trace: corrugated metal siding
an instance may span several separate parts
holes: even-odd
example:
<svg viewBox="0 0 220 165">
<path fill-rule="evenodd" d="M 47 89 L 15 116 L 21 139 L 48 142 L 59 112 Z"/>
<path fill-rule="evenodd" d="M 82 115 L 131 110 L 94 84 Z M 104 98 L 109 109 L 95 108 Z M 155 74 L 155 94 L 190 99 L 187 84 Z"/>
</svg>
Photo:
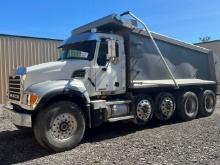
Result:
<svg viewBox="0 0 220 165">
<path fill-rule="evenodd" d="M 55 61 L 58 57 L 60 52 L 57 48 L 59 45 L 61 41 L 57 40 L 41 39 L 24 37 L 6 36 L 1 36 L 0 34 L 0 104 L 5 103 L 6 99 L 5 100 L 7 86 L 8 82 L 8 77 L 11 72 L 19 66 L 30 66 L 36 64 L 52 61 Z"/>
</svg>

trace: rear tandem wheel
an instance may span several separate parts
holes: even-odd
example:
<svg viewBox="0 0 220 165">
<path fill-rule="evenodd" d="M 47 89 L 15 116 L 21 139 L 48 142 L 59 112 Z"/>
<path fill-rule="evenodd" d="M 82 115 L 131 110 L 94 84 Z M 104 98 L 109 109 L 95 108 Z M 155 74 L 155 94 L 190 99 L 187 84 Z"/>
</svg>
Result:
<svg viewBox="0 0 220 165">
<path fill-rule="evenodd" d="M 187 92 L 183 92 L 179 93 L 179 95 L 177 101 L 177 114 L 180 119 L 184 121 L 187 121 L 195 119 L 198 113 L 198 110 L 199 104 L 197 96 L 194 92 L 188 91 Z"/>
</svg>

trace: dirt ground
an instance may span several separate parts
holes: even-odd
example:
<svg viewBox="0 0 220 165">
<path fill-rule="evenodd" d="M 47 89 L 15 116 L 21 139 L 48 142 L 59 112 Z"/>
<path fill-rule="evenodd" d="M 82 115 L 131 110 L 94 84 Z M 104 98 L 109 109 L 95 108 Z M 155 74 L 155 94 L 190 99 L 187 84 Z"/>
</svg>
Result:
<svg viewBox="0 0 220 165">
<path fill-rule="evenodd" d="M 148 126 L 142 127 L 138 127 L 131 124 L 120 123 L 106 124 L 98 128 L 87 130 L 85 137 L 81 144 L 79 146 L 72 150 L 60 153 L 52 154 L 48 152 L 37 143 L 32 133 L 19 130 L 16 129 L 10 121 L 1 116 L 0 119 L 0 164 L 84 164 L 220 164 L 220 100 L 219 98 L 215 113 L 211 116 L 206 118 L 199 118 L 189 122 L 180 122 L 176 120 L 165 122 L 152 121 Z"/>
</svg>

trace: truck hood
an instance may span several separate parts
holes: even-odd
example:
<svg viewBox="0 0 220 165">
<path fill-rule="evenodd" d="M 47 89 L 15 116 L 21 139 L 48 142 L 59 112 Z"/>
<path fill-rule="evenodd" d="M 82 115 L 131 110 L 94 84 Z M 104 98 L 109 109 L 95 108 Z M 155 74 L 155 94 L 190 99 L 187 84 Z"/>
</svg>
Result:
<svg viewBox="0 0 220 165">
<path fill-rule="evenodd" d="M 82 69 L 89 66 L 90 64 L 90 62 L 86 60 L 69 60 L 67 61 L 60 61 L 50 62 L 32 66 L 26 68 L 26 77 L 24 83 L 24 89 L 27 89 L 30 85 L 46 81 L 51 80 L 67 80 L 71 79 L 72 74 L 75 70 Z"/>
</svg>

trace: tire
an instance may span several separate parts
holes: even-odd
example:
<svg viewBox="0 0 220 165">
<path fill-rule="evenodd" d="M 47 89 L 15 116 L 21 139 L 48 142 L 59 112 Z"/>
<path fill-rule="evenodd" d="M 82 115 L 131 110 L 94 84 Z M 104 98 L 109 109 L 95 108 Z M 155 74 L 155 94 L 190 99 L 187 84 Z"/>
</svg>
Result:
<svg viewBox="0 0 220 165">
<path fill-rule="evenodd" d="M 216 97 L 215 93 L 211 90 L 206 90 L 202 92 L 201 92 L 198 94 L 199 98 L 199 116 L 204 117 L 206 117 L 212 115 L 215 109 L 216 101 Z"/>
<path fill-rule="evenodd" d="M 153 101 L 150 96 L 144 95 L 137 95 L 137 97 L 136 95 L 134 99 L 135 105 L 135 117 L 136 115 L 134 123 L 138 125 L 144 125 L 148 123 L 152 118 L 154 111 L 154 106 Z"/>
<path fill-rule="evenodd" d="M 55 152 L 59 152 L 72 149 L 73 148 L 79 144 L 83 137 L 85 132 L 85 119 L 82 111 L 79 106 L 78 107 L 75 103 L 68 101 L 60 101 L 58 102 L 53 104 L 44 110 L 40 111 L 39 112 L 36 117 L 33 128 L 34 128 L 34 134 L 37 141 L 45 148 L 51 151 Z"/>
<path fill-rule="evenodd" d="M 191 92 L 187 91 L 189 92 L 186 92 L 180 93 L 177 101 L 177 114 L 180 119 L 184 121 L 187 121 L 195 119 L 198 113 L 198 107 L 199 105 L 197 95 L 195 93 Z"/>
<path fill-rule="evenodd" d="M 175 99 L 172 94 L 165 92 L 161 93 L 156 96 L 155 102 L 156 106 L 155 111 L 155 115 L 158 120 L 164 121 L 168 120 L 172 117 L 174 113 L 176 108 Z"/>
</svg>

